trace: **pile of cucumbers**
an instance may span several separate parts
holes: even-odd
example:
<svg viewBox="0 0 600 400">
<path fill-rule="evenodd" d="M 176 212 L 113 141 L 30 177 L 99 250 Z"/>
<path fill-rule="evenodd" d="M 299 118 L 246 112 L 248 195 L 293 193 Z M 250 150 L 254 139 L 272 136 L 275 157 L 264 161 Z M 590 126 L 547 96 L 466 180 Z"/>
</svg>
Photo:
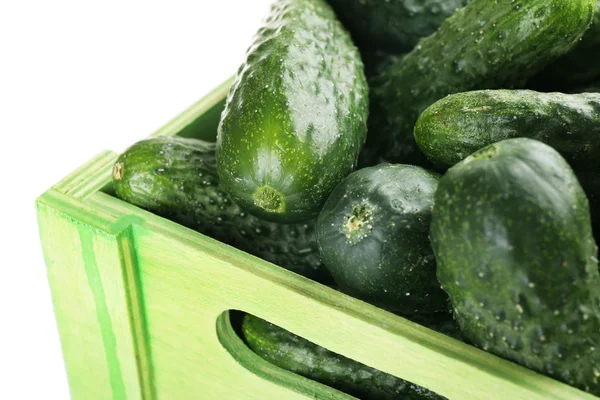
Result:
<svg viewBox="0 0 600 400">
<path fill-rule="evenodd" d="M 179 137 L 163 137 L 139 141 L 120 156 L 113 170 L 114 190 L 120 198 L 276 264 L 600 397 L 600 279 L 596 238 L 600 238 L 600 0 L 276 0 L 254 39 L 226 99 L 215 143 Z M 439 399 L 440 395 L 337 355 L 251 315 L 246 315 L 241 329 L 250 348 L 275 364 L 362 398 Z"/>
</svg>

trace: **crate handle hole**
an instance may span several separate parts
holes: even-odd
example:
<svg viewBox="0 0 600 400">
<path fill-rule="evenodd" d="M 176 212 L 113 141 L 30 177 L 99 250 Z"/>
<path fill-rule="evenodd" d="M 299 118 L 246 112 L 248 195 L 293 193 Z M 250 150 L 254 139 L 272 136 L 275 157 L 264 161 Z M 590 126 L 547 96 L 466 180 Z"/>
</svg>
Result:
<svg viewBox="0 0 600 400">
<path fill-rule="evenodd" d="M 355 398 L 328 386 L 279 367 L 264 359 L 251 350 L 244 339 L 241 328 L 243 318 L 245 313 L 237 310 L 229 310 L 224 312 L 217 318 L 216 327 L 218 339 L 222 345 L 233 358 L 247 370 L 262 378 L 270 381 L 278 385 L 286 387 L 294 391 L 307 395 L 308 398 L 318 399 L 345 400 L 355 399 Z"/>
</svg>

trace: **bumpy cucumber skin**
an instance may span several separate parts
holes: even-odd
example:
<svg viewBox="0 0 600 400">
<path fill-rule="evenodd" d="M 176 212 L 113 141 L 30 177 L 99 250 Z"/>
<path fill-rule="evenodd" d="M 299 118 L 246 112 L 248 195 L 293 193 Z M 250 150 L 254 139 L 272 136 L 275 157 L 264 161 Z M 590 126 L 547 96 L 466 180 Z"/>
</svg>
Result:
<svg viewBox="0 0 600 400">
<path fill-rule="evenodd" d="M 313 221 L 300 224 L 278 224 L 265 221 L 248 214 L 237 205 L 221 186 L 216 171 L 215 144 L 199 140 L 174 137 L 158 137 L 138 142 L 125 151 L 117 160 L 113 174 L 113 185 L 117 196 L 123 200 L 181 224 L 297 273 L 322 282 L 330 282 L 331 278 L 319 259 Z"/>
<path fill-rule="evenodd" d="M 528 137 L 548 144 L 560 152 L 575 170 L 593 170 L 600 171 L 600 93 L 565 94 L 561 93 L 542 93 L 529 90 L 481 90 L 450 95 L 436 102 L 423 112 L 416 123 L 414 132 L 415 140 L 424 154 L 433 160 L 451 166 L 462 160 L 472 153 L 490 144 L 506 139 L 518 137 Z"/>
<path fill-rule="evenodd" d="M 410 400 L 445 399 L 431 391 L 332 352 L 279 327 L 252 315 L 245 314 L 242 323 L 242 332 L 249 347 L 261 357 L 279 367 L 319 382 L 364 400 L 384 400 L 403 399 Z"/>
<path fill-rule="evenodd" d="M 392 312 L 406 315 L 416 313 L 432 313 L 449 309 L 447 296 L 441 289 L 436 277 L 436 264 L 428 236 L 435 191 L 440 178 L 439 174 L 415 166 L 403 165 L 381 164 L 353 172 L 335 188 L 324 205 L 316 224 L 316 234 L 321 258 L 337 284 L 342 291 Z"/>
<path fill-rule="evenodd" d="M 582 38 L 580 43 L 572 50 L 567 54 L 545 68 L 528 81 L 527 87 L 543 91 L 569 91 L 572 87 L 583 85 L 599 78 L 600 78 L 600 0 L 599 0 L 597 6 L 595 17 L 591 26 Z"/>
<path fill-rule="evenodd" d="M 437 164 L 448 166 L 454 165 L 472 153 L 495 142 L 516 137 L 527 137 L 546 143 L 558 151 L 567 161 L 577 174 L 588 197 L 595 227 L 600 229 L 600 185 L 593 175 L 600 175 L 600 93 L 567 94 L 559 93 L 543 93 L 527 90 L 485 90 L 454 94 L 439 100 L 422 113 L 416 124 L 414 132 L 415 139 L 423 153 Z"/>
<path fill-rule="evenodd" d="M 455 10 L 466 5 L 469 0 L 427 0 L 415 2 L 414 0 L 328 0 L 346 27 L 350 32 L 355 42 L 362 48 L 377 49 L 397 53 L 409 51 L 414 47 L 418 40 L 431 34 L 441 25 L 443 21 L 452 15 Z"/>
<path fill-rule="evenodd" d="M 596 5 L 596 0 L 533 0 L 527 1 L 501 0 L 472 0 L 467 6 L 456 11 L 435 33 L 419 42 L 415 49 L 393 64 L 371 82 L 371 115 L 369 119 L 369 134 L 360 162 L 361 166 L 373 165 L 383 161 L 419 165 L 428 165 L 427 159 L 418 149 L 413 136 L 414 125 L 421 113 L 429 106 L 446 95 L 476 89 L 511 88 L 522 86 L 527 78 L 574 47 L 590 24 Z"/>
<path fill-rule="evenodd" d="M 366 138 L 366 122 L 368 115 L 368 90 L 362 61 L 358 50 L 328 4 L 323 0 L 278 0 L 272 7 L 270 14 L 263 27 L 259 30 L 230 91 L 219 128 L 217 144 L 218 170 L 222 183 L 238 204 L 257 216 L 277 222 L 295 222 L 316 217 L 328 194 L 338 182 L 355 168 L 359 152 Z M 256 196 L 264 186 L 274 193 L 275 202 L 262 204 Z"/>
<path fill-rule="evenodd" d="M 450 296 L 462 335 L 477 346 L 596 395 L 600 394 L 600 276 L 598 272 L 597 247 L 592 235 L 588 204 L 585 194 L 567 162 L 551 147 L 533 139 L 517 138 L 503 141 L 482 149 L 451 168 L 441 179 L 436 194 L 431 229 L 431 240 L 438 264 L 438 278 Z"/>
</svg>

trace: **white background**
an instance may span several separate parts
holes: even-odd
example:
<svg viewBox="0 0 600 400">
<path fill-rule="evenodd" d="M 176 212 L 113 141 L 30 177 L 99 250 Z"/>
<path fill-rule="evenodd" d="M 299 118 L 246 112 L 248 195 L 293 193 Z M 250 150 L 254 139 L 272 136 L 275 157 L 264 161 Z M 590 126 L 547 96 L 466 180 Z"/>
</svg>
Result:
<svg viewBox="0 0 600 400">
<path fill-rule="evenodd" d="M 268 9 L 270 0 L 199 0 L 189 1 L 63 0 L 43 1 L 0 1 L 0 172 L 2 179 L 0 194 L 0 393 L 0 399 L 69 399 L 68 388 L 37 229 L 35 198 L 99 152 L 108 149 L 119 152 L 158 128 L 234 73 L 241 62 L 254 34 Z"/>
</svg>

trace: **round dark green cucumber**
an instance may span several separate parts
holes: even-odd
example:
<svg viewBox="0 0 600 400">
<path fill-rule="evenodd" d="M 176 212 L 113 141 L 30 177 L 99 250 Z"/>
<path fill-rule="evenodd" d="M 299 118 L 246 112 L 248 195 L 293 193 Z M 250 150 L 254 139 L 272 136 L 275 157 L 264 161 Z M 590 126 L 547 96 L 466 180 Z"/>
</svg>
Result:
<svg viewBox="0 0 600 400">
<path fill-rule="evenodd" d="M 466 5 L 469 0 L 423 0 L 419 1 L 409 0 L 328 0 L 338 15 L 340 19 L 349 30 L 355 42 L 362 48 L 383 50 L 397 54 L 411 50 L 420 38 L 430 35 L 457 9 Z"/>
<path fill-rule="evenodd" d="M 242 331 L 245 340 L 251 350 L 264 359 L 279 367 L 332 387 L 363 400 L 391 400 L 396 399 L 411 400 L 444 399 L 444 398 L 424 388 L 342 356 L 328 350 L 266 321 L 249 314 L 245 314 L 242 323 Z"/>
<path fill-rule="evenodd" d="M 118 197 L 130 203 L 169 219 L 297 273 L 322 282 L 330 282 L 331 278 L 320 261 L 314 230 L 314 221 L 298 224 L 278 224 L 265 221 L 248 214 L 238 206 L 221 186 L 216 171 L 215 144 L 199 140 L 174 137 L 158 137 L 138 142 L 130 147 L 118 158 L 113 171 L 113 186 Z"/>
<path fill-rule="evenodd" d="M 326 202 L 317 221 L 316 234 L 322 260 L 341 290 L 346 293 L 393 312 L 402 314 L 431 313 L 449 309 L 447 296 L 441 289 L 436 277 L 436 265 L 428 236 L 435 191 L 439 180 L 439 175 L 417 166 L 382 164 L 354 172 L 344 179 L 333 191 Z"/>
<path fill-rule="evenodd" d="M 527 90 L 485 90 L 454 94 L 441 99 L 424 111 L 417 122 L 414 132 L 415 140 L 424 154 L 436 163 L 446 166 L 454 165 L 472 153 L 490 144 L 506 139 L 517 137 L 527 137 L 541 141 L 556 149 L 567 161 L 577 174 L 588 196 L 594 221 L 600 229 L 600 179 L 593 179 L 593 175 L 600 175 L 600 93 L 565 94 L 561 93 L 543 93 Z"/>
<path fill-rule="evenodd" d="M 544 91 L 565 91 L 569 92 L 572 88 L 590 83 L 600 77 L 600 0 L 598 0 L 596 13 L 592 25 L 584 35 L 578 45 L 564 56 L 548 66 L 532 77 L 527 83 L 528 88 Z"/>
<path fill-rule="evenodd" d="M 360 149 L 365 140 L 368 109 L 368 88 L 361 59 L 358 50 L 328 4 L 323 0 L 278 0 L 273 5 L 264 25 L 260 28 L 230 91 L 219 127 L 217 146 L 218 170 L 223 185 L 238 204 L 250 212 L 262 218 L 285 223 L 307 220 L 316 217 L 328 194 L 338 182 L 354 169 Z"/>
<path fill-rule="evenodd" d="M 431 241 L 438 264 L 437 277 L 449 295 L 463 336 L 478 347 L 596 395 L 600 395 L 600 283 L 597 247 L 592 235 L 588 203 L 585 194 L 572 170 L 559 153 L 546 144 L 527 138 L 516 138 L 498 142 L 478 151 L 448 170 L 439 182 L 431 226 Z"/>
<path fill-rule="evenodd" d="M 391 65 L 371 82 L 371 97 L 368 138 L 359 165 L 373 165 L 382 161 L 418 165 L 428 165 L 427 159 L 420 151 L 413 137 L 414 126 L 420 114 L 431 104 L 449 94 L 478 89 L 511 88 L 522 86 L 527 78 L 574 47 L 590 25 L 596 6 L 596 0 L 495 0 L 472 0 L 467 6 L 458 10 L 433 34 L 421 40 L 412 51 Z"/>
</svg>

